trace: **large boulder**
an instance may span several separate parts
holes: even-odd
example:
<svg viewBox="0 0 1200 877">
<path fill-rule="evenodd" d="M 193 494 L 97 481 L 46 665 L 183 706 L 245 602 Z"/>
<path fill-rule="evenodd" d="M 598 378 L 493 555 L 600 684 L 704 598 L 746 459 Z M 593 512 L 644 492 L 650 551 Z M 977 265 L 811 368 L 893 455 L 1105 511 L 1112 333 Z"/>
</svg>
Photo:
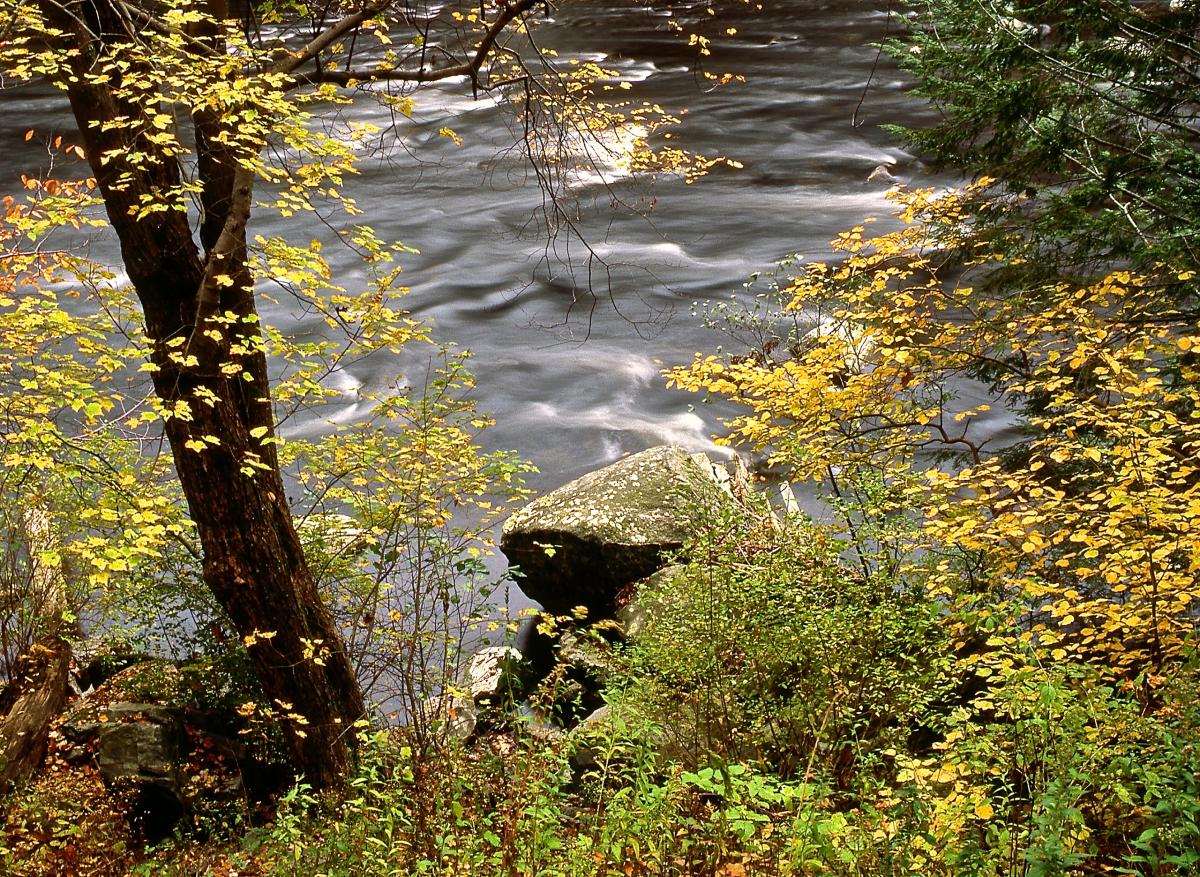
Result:
<svg viewBox="0 0 1200 877">
<path fill-rule="evenodd" d="M 568 613 L 578 606 L 587 607 L 590 618 L 611 617 L 618 604 L 618 595 L 628 585 L 653 573 L 681 548 L 731 499 L 728 490 L 719 483 L 711 463 L 678 447 L 662 446 L 639 453 L 585 476 L 538 499 L 509 518 L 503 527 L 501 547 L 506 557 L 521 570 L 520 589 L 553 613 Z"/>
<path fill-rule="evenodd" d="M 131 811 L 136 825 L 148 841 L 156 842 L 168 836 L 187 810 L 179 773 L 183 735 L 183 721 L 178 711 L 151 704 L 118 703 L 107 707 L 108 721 L 99 735 L 97 754 L 99 770 L 108 789 L 132 792 Z"/>
</svg>

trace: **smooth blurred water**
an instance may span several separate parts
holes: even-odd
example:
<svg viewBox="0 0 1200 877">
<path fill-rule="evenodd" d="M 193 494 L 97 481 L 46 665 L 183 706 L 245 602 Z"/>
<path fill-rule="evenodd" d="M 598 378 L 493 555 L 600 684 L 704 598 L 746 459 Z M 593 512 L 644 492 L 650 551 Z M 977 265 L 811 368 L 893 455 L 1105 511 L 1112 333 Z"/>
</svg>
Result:
<svg viewBox="0 0 1200 877">
<path fill-rule="evenodd" d="M 404 259 L 410 309 L 436 326 L 437 337 L 473 350 L 482 406 L 499 421 L 484 439 L 489 448 L 513 448 L 540 468 L 532 486 L 547 490 L 629 452 L 667 441 L 709 451 L 720 417 L 693 397 L 665 389 L 661 369 L 723 342 L 690 314 L 692 303 L 736 294 L 749 274 L 769 269 L 789 252 L 828 257 L 830 237 L 868 216 L 886 214 L 885 184 L 866 182 L 873 168 L 888 161 L 906 182 L 937 184 L 880 126 L 921 121 L 931 110 L 909 93 L 893 65 L 870 45 L 896 26 L 885 1 L 770 0 L 759 13 L 735 2 L 721 16 L 719 28 L 734 27 L 737 35 L 717 40 L 707 69 L 744 75 L 747 81 L 714 88 L 695 70 L 695 54 L 666 28 L 664 15 L 646 7 L 606 0 L 564 3 L 538 37 L 566 57 L 597 59 L 637 80 L 628 96 L 688 112 L 674 137 L 689 149 L 736 158 L 743 168 L 720 167 L 694 186 L 663 178 L 650 190 L 643 179 L 583 177 L 569 191 L 577 200 L 579 228 L 596 261 L 580 241 L 549 240 L 532 223 L 544 201 L 533 175 L 515 150 L 508 115 L 454 83 L 417 93 L 413 118 L 393 127 L 347 188 L 381 237 L 400 239 L 421 251 Z M 46 154 L 22 138 L 29 127 L 44 135 L 71 128 L 62 96 L 43 87 L 0 92 L 0 191 L 15 191 L 20 170 L 45 166 Z M 345 404 L 321 416 L 347 422 L 362 411 L 357 390 L 385 387 L 413 363 L 380 356 L 339 378 Z M 291 224 L 262 212 L 253 219 L 251 233 L 334 237 L 317 223 Z M 327 246 L 337 282 L 353 288 L 359 269 L 350 252 Z M 319 333 L 321 325 L 280 308 L 270 315 L 290 332 Z M 393 120 L 378 107 L 362 102 L 349 118 L 388 126 Z M 116 243 L 103 235 L 93 243 L 93 256 L 116 263 Z M 291 421 L 288 429 L 312 434 L 328 427 L 313 417 Z M 704 6 L 674 6 L 683 21 L 705 21 Z M 642 215 L 609 206 L 615 195 L 648 209 Z M 437 133 L 449 125 L 463 138 L 461 147 Z"/>
</svg>

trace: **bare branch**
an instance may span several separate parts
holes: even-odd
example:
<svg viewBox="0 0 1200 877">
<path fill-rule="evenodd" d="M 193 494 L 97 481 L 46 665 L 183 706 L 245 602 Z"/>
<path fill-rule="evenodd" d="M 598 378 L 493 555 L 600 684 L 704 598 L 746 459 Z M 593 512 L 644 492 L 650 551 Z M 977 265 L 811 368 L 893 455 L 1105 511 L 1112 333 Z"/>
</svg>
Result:
<svg viewBox="0 0 1200 877">
<path fill-rule="evenodd" d="M 292 78 L 292 87 L 309 84 L 329 83 L 341 86 L 376 81 L 430 82 L 463 76 L 476 80 L 480 70 L 506 28 L 516 19 L 533 9 L 541 0 L 519 0 L 504 5 L 496 19 L 488 28 L 472 56 L 462 63 L 435 70 L 428 70 L 423 67 L 413 70 L 380 69 L 342 70 L 325 70 L 297 75 Z M 349 16 L 333 26 L 304 49 L 302 59 L 280 72 L 293 72 L 307 60 L 364 21 L 367 16 L 352 22 L 357 16 Z"/>
<path fill-rule="evenodd" d="M 212 45 L 194 37 L 182 30 L 164 25 L 159 19 L 133 4 L 118 0 L 113 0 L 114 11 L 123 11 L 128 15 L 134 16 L 140 21 L 142 25 L 164 36 L 174 36 L 182 39 L 188 47 L 199 54 L 214 57 L 219 56 Z"/>
<path fill-rule="evenodd" d="M 268 73 L 293 73 L 306 63 L 368 20 L 384 11 L 393 4 L 393 0 L 376 0 L 359 11 L 346 16 L 335 23 L 317 36 L 299 51 L 286 54 L 268 68 Z"/>
</svg>

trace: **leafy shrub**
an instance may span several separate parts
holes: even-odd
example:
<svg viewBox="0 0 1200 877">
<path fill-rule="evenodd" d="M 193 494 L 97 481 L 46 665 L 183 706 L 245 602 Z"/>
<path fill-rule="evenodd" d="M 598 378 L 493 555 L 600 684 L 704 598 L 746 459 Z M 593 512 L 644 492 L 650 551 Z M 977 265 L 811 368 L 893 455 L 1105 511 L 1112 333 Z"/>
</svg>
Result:
<svg viewBox="0 0 1200 877">
<path fill-rule="evenodd" d="M 475 380 L 466 367 L 466 356 L 443 349 L 431 362 L 422 387 L 390 387 L 388 393 L 373 396 L 370 418 L 314 442 L 292 441 L 284 451 L 305 494 L 297 509 L 308 563 L 341 628 L 352 662 L 368 696 L 388 714 L 415 725 L 422 747 L 445 743 L 425 719 L 424 702 L 453 686 L 462 662 L 488 631 L 502 626 L 506 579 L 494 577 L 485 561 L 494 550 L 491 533 L 510 503 L 526 495 L 521 478 L 531 468 L 507 452 L 482 453 L 476 435 L 491 422 L 477 411 L 471 396 Z"/>
<path fill-rule="evenodd" d="M 647 607 L 648 621 L 629 652 L 622 706 L 654 716 L 664 729 L 668 753 L 689 765 L 704 764 L 711 754 L 724 761 L 751 760 L 769 765 L 783 775 L 830 780 L 843 789 L 853 784 L 856 771 L 870 763 L 874 750 L 901 744 L 946 684 L 945 640 L 939 625 L 940 607 L 882 572 L 865 573 L 844 560 L 845 545 L 830 528 L 794 516 L 781 524 L 763 511 L 745 520 L 730 519 L 709 530 L 689 552 L 693 560 L 680 575 L 661 577 L 637 599 Z"/>
</svg>

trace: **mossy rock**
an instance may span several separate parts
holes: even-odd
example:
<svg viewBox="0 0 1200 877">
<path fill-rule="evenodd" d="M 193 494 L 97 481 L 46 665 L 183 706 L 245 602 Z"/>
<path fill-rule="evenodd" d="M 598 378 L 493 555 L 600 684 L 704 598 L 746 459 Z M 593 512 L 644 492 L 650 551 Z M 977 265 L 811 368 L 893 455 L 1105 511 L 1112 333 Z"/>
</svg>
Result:
<svg viewBox="0 0 1200 877">
<path fill-rule="evenodd" d="M 524 593 L 553 613 L 568 613 L 582 605 L 591 619 L 612 617 L 623 589 L 660 568 L 733 500 L 715 477 L 712 464 L 679 447 L 661 446 L 636 454 L 570 483 L 538 499 L 512 516 L 504 525 L 501 546 L 510 563 L 520 568 L 519 585 Z"/>
</svg>

